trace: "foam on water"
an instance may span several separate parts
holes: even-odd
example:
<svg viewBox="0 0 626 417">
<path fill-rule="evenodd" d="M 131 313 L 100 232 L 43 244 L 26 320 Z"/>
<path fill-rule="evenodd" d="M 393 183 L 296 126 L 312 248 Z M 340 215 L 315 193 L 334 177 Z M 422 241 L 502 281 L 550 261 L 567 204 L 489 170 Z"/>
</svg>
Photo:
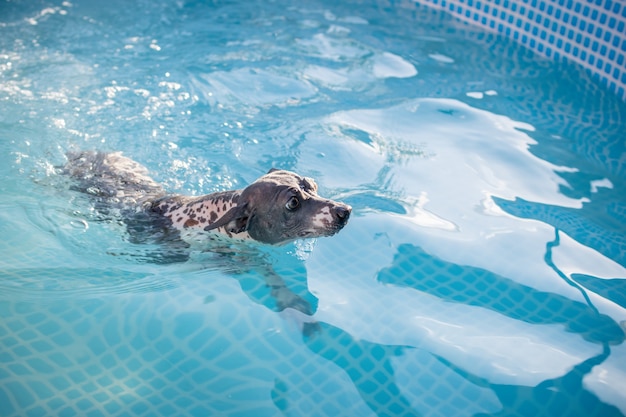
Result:
<svg viewBox="0 0 626 417">
<path fill-rule="evenodd" d="M 616 416 L 626 414 L 624 324 L 626 317 L 626 105 L 575 67 L 542 59 L 507 40 L 458 23 L 442 13 L 410 4 L 313 2 L 300 6 L 281 1 L 260 4 L 187 2 L 51 1 L 0 4 L 0 322 L 0 415 L 360 415 L 549 415 L 558 409 L 569 415 Z M 128 243 L 124 224 L 97 214 L 87 196 L 77 194 L 56 170 L 71 149 L 120 151 L 145 165 L 171 191 L 197 195 L 245 186 L 274 166 L 316 178 L 322 195 L 350 203 L 355 210 L 348 226 L 336 236 L 251 253 L 217 254 L 194 249 L 185 263 L 159 263 L 164 247 Z M 280 309 L 259 267 L 269 264 L 312 314 Z"/>
</svg>

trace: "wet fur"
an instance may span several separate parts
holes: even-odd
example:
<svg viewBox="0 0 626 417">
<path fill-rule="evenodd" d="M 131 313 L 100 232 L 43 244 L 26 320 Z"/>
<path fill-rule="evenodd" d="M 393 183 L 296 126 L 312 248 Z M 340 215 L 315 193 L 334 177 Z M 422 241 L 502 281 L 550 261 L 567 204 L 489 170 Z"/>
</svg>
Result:
<svg viewBox="0 0 626 417">
<path fill-rule="evenodd" d="M 244 189 L 215 193 L 197 197 L 167 194 L 164 188 L 150 177 L 147 168 L 117 152 L 111 153 L 84 151 L 69 154 L 63 172 L 74 179 L 74 189 L 91 195 L 99 212 L 107 214 L 117 212 L 128 226 L 133 241 L 143 241 L 147 235 L 154 238 L 170 237 L 173 230 L 186 240 L 200 241 L 214 239 L 216 235 L 241 240 L 252 240 L 269 244 L 283 244 L 300 238 L 330 236 L 342 229 L 347 222 L 352 208 L 341 203 L 319 197 L 317 193 L 317 186 L 313 180 L 288 171 L 273 169 Z"/>
</svg>

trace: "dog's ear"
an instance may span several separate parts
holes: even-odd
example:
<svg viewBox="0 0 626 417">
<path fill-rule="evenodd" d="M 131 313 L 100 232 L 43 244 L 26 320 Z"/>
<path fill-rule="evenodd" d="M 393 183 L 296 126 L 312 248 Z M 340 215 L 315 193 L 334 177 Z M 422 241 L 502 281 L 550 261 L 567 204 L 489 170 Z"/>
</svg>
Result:
<svg viewBox="0 0 626 417">
<path fill-rule="evenodd" d="M 252 217 L 252 213 L 247 202 L 243 204 L 233 207 L 214 223 L 204 228 L 205 231 L 209 231 L 223 226 L 227 232 L 236 234 L 241 233 L 247 230 Z"/>
<path fill-rule="evenodd" d="M 226 224 L 225 229 L 230 232 L 236 234 L 241 233 L 248 230 L 249 225 L 252 215 L 248 207 L 248 204 L 246 203 L 238 210 L 234 214 L 231 220 Z"/>
<path fill-rule="evenodd" d="M 307 191 L 312 192 L 316 195 L 318 190 L 318 186 L 317 184 L 312 178 L 306 177 L 301 177 L 300 186 L 303 189 Z"/>
</svg>

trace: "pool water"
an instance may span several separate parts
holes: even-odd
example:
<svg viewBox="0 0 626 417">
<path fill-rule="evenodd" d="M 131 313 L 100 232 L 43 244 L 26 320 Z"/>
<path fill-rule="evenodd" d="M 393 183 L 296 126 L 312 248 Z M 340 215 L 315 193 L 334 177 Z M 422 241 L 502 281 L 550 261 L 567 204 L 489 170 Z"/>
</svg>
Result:
<svg viewBox="0 0 626 417">
<path fill-rule="evenodd" d="M 443 13 L 407 2 L 265 2 L 135 1 L 1 1 L 0 9 L 0 416 L 539 416 L 625 416 L 626 412 L 626 105 L 578 67 L 544 59 L 506 39 L 457 22 Z M 230 255 L 212 253 L 201 245 L 190 249 L 187 262 L 159 262 L 163 247 L 129 243 L 123 222 L 100 217 L 88 197 L 70 190 L 71 183 L 57 172 L 69 149 L 120 151 L 143 164 L 172 192 L 196 195 L 246 186 L 274 166 L 316 178 L 322 195 L 353 205 L 351 221 L 338 235 L 275 248 L 259 247 Z M 269 264 L 310 311 L 280 310 L 261 270 Z"/>
</svg>

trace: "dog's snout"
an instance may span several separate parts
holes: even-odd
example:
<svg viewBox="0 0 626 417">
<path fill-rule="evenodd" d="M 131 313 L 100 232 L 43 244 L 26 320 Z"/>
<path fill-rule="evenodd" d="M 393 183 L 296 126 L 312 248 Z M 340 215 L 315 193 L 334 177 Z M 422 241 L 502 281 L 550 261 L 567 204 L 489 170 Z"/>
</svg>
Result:
<svg viewBox="0 0 626 417">
<path fill-rule="evenodd" d="M 339 205 L 334 208 L 334 214 L 340 222 L 345 223 L 348 219 L 350 215 L 352 209 L 350 206 L 346 205 Z"/>
</svg>

